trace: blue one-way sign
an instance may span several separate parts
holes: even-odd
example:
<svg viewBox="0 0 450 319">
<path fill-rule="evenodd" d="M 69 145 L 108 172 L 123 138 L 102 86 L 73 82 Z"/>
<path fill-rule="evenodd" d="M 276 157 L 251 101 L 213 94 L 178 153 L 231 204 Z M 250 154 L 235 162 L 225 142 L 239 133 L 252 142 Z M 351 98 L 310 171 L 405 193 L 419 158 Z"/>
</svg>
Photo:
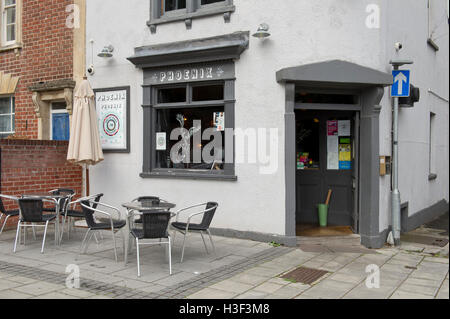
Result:
<svg viewBox="0 0 450 319">
<path fill-rule="evenodd" d="M 410 93 L 410 71 L 408 70 L 393 70 L 393 84 L 391 88 L 391 96 L 394 97 L 409 97 Z"/>
</svg>

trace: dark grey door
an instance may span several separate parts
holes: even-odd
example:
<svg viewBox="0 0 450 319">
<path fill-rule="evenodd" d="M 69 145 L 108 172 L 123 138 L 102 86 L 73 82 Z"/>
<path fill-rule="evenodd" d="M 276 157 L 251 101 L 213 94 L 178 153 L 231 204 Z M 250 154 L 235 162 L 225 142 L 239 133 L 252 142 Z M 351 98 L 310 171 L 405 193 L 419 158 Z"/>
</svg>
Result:
<svg viewBox="0 0 450 319">
<path fill-rule="evenodd" d="M 351 226 L 354 218 L 354 204 L 353 175 L 355 149 L 354 144 L 354 112 L 344 111 L 310 111 L 298 110 L 296 114 L 296 137 L 297 151 L 296 190 L 297 200 L 296 219 L 298 224 L 318 224 L 317 204 L 324 203 L 329 189 L 333 192 L 331 198 L 328 217 L 328 224 L 339 226 L 345 225 Z"/>
</svg>

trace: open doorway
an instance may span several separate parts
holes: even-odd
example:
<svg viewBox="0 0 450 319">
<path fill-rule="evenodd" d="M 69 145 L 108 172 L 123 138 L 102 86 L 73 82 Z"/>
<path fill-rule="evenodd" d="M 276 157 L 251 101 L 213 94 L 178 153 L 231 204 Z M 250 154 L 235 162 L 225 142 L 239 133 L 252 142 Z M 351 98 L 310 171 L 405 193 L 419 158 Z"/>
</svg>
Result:
<svg viewBox="0 0 450 319">
<path fill-rule="evenodd" d="M 316 110 L 296 109 L 295 113 L 296 123 L 296 236 L 336 236 L 353 234 L 358 232 L 358 183 L 359 145 L 359 115 L 358 111 L 328 110 Z M 327 227 L 319 227 L 318 204 L 324 204 L 331 191 L 331 196 L 328 204 Z"/>
</svg>

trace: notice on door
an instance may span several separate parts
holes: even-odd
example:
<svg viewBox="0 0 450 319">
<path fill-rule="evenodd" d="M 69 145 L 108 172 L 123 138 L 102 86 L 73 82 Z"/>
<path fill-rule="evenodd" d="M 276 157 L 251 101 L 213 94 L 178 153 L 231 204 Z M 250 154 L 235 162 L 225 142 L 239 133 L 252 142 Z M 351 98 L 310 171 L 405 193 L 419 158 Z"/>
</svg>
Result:
<svg viewBox="0 0 450 319">
<path fill-rule="evenodd" d="M 338 125 L 338 121 L 327 121 L 327 170 L 339 170 L 339 148 Z"/>
</svg>

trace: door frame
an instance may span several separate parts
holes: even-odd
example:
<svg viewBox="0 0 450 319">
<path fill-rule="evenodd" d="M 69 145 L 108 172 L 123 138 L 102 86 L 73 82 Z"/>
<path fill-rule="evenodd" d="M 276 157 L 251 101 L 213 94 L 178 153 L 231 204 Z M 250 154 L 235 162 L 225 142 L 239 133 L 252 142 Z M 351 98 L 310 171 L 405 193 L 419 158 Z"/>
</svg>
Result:
<svg viewBox="0 0 450 319">
<path fill-rule="evenodd" d="M 359 111 L 360 119 L 359 178 L 359 232 L 362 244 L 370 248 L 378 248 L 382 247 L 386 239 L 379 229 L 379 116 L 381 109 L 380 102 L 384 94 L 384 88 L 380 86 L 371 86 L 362 88 L 349 88 L 345 92 L 355 92 L 359 97 L 359 105 L 340 105 L 318 104 L 314 105 L 306 104 L 300 105 L 304 108 L 319 110 L 348 110 Z M 286 221 L 285 225 L 286 237 L 296 240 L 296 179 L 295 175 L 296 169 L 296 139 L 295 128 L 296 122 L 294 110 L 300 106 L 295 104 L 295 93 L 298 86 L 294 81 L 285 83 L 286 95 L 285 134 L 285 175 Z M 344 92 L 340 88 L 326 86 L 318 89 L 314 87 L 313 89 L 325 93 L 335 93 L 339 91 Z M 309 88 L 302 84 L 301 88 Z"/>
<path fill-rule="evenodd" d="M 295 111 L 301 110 L 314 111 L 325 111 L 348 112 L 352 112 L 356 115 L 354 119 L 352 117 L 355 133 L 357 130 L 357 134 L 354 133 L 352 152 L 355 151 L 354 163 L 352 169 L 352 180 L 355 179 L 356 181 L 353 192 L 353 199 L 351 220 L 355 221 L 355 225 L 350 225 L 355 233 L 358 234 L 359 226 L 359 220 L 360 208 L 359 204 L 360 200 L 359 186 L 360 182 L 359 177 L 359 161 L 360 157 L 359 136 L 359 115 L 362 109 L 360 91 L 356 90 L 342 89 L 322 89 L 300 86 L 296 86 L 295 91 L 300 90 L 309 93 L 331 94 L 336 95 L 353 95 L 358 98 L 354 104 L 332 104 L 310 103 L 294 103 L 294 118 L 295 116 Z M 298 208 L 297 196 L 295 196 L 295 204 Z M 297 177 L 297 172 L 295 172 L 295 180 Z M 297 182 L 295 182 L 295 188 L 297 188 Z M 296 137 L 295 127 L 294 126 L 294 133 Z M 298 121 L 296 117 L 294 121 Z M 297 219 L 297 215 L 296 213 L 295 219 Z M 297 225 L 297 220 L 294 221 Z"/>
</svg>

